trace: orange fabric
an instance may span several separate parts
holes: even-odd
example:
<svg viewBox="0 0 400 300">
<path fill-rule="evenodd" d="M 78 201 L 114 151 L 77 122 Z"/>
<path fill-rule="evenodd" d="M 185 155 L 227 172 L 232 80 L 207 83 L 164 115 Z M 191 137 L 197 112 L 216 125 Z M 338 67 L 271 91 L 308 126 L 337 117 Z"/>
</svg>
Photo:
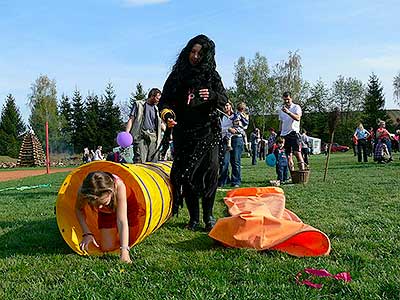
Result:
<svg viewBox="0 0 400 300">
<path fill-rule="evenodd" d="M 309 225 L 303 223 L 297 215 L 285 208 L 285 198 L 283 190 L 277 187 L 256 187 L 254 188 L 240 188 L 229 191 L 224 199 L 225 204 L 228 206 L 230 217 L 222 218 L 218 220 L 215 226 L 209 234 L 210 237 L 229 247 L 244 248 L 253 248 L 259 250 L 279 250 L 298 257 L 327 255 L 330 251 L 330 240 L 325 234 Z"/>
</svg>

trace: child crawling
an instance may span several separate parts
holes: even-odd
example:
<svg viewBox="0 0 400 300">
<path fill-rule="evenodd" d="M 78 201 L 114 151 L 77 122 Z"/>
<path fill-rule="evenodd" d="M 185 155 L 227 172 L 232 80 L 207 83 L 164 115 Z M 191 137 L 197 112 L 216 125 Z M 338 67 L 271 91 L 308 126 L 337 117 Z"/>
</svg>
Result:
<svg viewBox="0 0 400 300">
<path fill-rule="evenodd" d="M 82 240 L 79 245 L 82 251 L 87 251 L 90 244 L 93 243 L 95 247 L 100 247 L 105 252 L 114 250 L 117 243 L 116 232 L 118 227 L 120 250 L 120 259 L 125 262 L 131 263 L 129 252 L 129 237 L 128 214 L 126 188 L 124 183 L 118 176 L 105 172 L 97 171 L 88 174 L 84 180 L 78 192 L 78 197 L 75 206 L 75 213 L 83 231 Z M 98 226 L 101 236 L 99 245 L 86 222 L 86 217 L 84 208 L 87 205 L 98 212 Z"/>
</svg>

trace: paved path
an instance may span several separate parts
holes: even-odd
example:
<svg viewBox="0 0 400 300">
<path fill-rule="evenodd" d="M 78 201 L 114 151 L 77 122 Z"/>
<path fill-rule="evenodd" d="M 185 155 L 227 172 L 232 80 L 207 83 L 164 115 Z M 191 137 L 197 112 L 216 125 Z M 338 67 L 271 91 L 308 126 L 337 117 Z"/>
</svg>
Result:
<svg viewBox="0 0 400 300">
<path fill-rule="evenodd" d="M 46 169 L 21 170 L 15 169 L 11 171 L 1 171 L 0 174 L 0 181 L 5 181 L 19 179 L 21 178 L 34 176 L 47 174 L 46 173 Z M 50 173 L 67 172 L 74 170 L 74 168 L 50 168 Z"/>
</svg>

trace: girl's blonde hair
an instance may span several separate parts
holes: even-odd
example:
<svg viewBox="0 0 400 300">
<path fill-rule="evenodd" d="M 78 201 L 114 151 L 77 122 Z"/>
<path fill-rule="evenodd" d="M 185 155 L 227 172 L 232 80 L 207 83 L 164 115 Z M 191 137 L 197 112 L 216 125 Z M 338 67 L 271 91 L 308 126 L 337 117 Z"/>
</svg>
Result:
<svg viewBox="0 0 400 300">
<path fill-rule="evenodd" d="M 246 107 L 247 107 L 245 103 L 243 102 L 239 102 L 236 108 L 237 108 L 238 111 L 245 111 Z"/>
<path fill-rule="evenodd" d="M 91 208 L 95 208 L 99 206 L 98 199 L 102 196 L 107 192 L 111 192 L 112 196 L 111 201 L 109 207 L 115 211 L 117 206 L 117 201 L 115 185 L 114 179 L 112 174 L 100 171 L 96 171 L 88 174 L 84 180 L 78 192 L 78 200 L 81 208 L 86 202 Z"/>
<path fill-rule="evenodd" d="M 362 123 L 359 123 L 358 127 L 360 130 L 364 130 L 364 127 Z"/>
</svg>

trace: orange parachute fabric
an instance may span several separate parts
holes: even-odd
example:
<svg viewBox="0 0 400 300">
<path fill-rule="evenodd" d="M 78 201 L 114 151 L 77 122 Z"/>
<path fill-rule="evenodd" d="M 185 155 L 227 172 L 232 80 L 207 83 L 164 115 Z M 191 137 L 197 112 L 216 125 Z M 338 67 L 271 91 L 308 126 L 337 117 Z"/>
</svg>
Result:
<svg viewBox="0 0 400 300">
<path fill-rule="evenodd" d="M 209 234 L 210 237 L 229 247 L 242 248 L 251 248 L 259 250 L 278 250 L 298 257 L 328 255 L 331 248 L 329 239 L 326 234 L 311 226 L 303 223 L 299 217 L 289 210 L 285 209 L 285 196 L 283 190 L 277 187 L 255 187 L 251 188 L 240 188 L 229 191 L 224 199 L 225 204 L 228 206 L 230 217 L 222 218 L 218 220 L 215 226 Z"/>
</svg>

